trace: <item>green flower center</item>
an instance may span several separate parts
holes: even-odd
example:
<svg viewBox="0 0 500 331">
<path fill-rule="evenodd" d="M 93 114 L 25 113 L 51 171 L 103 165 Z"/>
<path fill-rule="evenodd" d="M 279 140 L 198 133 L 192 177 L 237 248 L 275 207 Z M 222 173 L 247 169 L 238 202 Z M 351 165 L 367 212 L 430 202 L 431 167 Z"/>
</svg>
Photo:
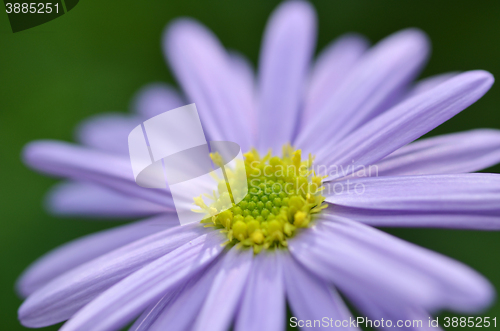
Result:
<svg viewBox="0 0 500 331">
<path fill-rule="evenodd" d="M 270 152 L 262 158 L 254 148 L 244 155 L 246 163 L 239 165 L 240 169 L 233 171 L 226 171 L 227 179 L 232 183 L 245 170 L 248 188 L 248 193 L 242 201 L 219 213 L 220 206 L 227 204 L 228 198 L 222 193 L 213 197 L 214 202 L 208 206 L 204 204 L 201 198 L 195 198 L 195 204 L 210 215 L 201 222 L 208 226 L 219 228 L 226 234 L 228 240 L 225 244 L 237 245 L 242 248 L 252 248 L 257 255 L 262 249 L 287 248 L 287 238 L 292 238 L 300 229 L 308 227 L 313 220 L 313 216 L 327 207 L 321 194 L 322 188 L 321 183 L 323 178 L 315 175 L 312 169 L 313 158 L 310 154 L 307 160 L 301 160 L 301 150 L 295 150 L 289 145 L 284 145 L 282 157 L 272 156 Z M 227 196 L 226 184 L 225 180 L 219 180 L 219 187 Z M 211 155 L 215 163 L 219 162 L 218 155 Z"/>
</svg>

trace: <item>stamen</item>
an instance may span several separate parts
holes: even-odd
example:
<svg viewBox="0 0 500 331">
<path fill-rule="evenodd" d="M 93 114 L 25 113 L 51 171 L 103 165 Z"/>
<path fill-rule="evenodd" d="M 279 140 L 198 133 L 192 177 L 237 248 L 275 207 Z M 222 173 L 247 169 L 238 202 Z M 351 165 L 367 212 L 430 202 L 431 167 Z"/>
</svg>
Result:
<svg viewBox="0 0 500 331">
<path fill-rule="evenodd" d="M 323 177 L 316 176 L 312 169 L 313 158 L 311 154 L 306 160 L 302 160 L 302 150 L 296 150 L 288 144 L 283 147 L 282 157 L 272 156 L 270 151 L 262 158 L 254 148 L 244 155 L 245 163 L 240 165 L 233 171 L 226 171 L 224 175 L 225 179 L 219 179 L 219 192 L 214 192 L 214 201 L 210 206 L 206 205 L 200 197 L 194 198 L 194 203 L 210 216 L 201 222 L 208 226 L 219 228 L 226 233 L 228 240 L 224 245 L 231 244 L 242 248 L 251 246 L 256 254 L 265 249 L 287 248 L 287 239 L 292 237 L 302 228 L 307 228 L 314 220 L 314 215 L 327 207 L 321 194 Z M 230 187 L 237 187 L 238 177 L 246 173 L 248 188 L 248 193 L 242 201 L 235 205 L 232 192 L 227 190 L 227 182 L 231 183 Z M 229 203 L 233 202 L 232 207 L 219 213 L 220 207 Z M 211 156 L 215 164 L 221 163 L 220 156 L 215 154 Z"/>
</svg>

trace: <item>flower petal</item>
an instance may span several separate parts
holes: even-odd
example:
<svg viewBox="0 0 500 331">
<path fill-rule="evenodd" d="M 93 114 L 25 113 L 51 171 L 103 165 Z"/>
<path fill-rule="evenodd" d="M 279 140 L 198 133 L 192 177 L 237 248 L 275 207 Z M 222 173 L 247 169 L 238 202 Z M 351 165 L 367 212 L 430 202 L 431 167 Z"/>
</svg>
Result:
<svg viewBox="0 0 500 331">
<path fill-rule="evenodd" d="M 195 277 L 182 289 L 177 297 L 170 301 L 168 306 L 164 309 L 154 322 L 148 331 L 155 331 L 173 330 L 180 331 L 185 330 L 187 331 L 191 329 L 208 294 L 214 279 L 221 265 L 220 259 L 206 271 L 200 273 L 199 277 Z"/>
<path fill-rule="evenodd" d="M 318 156 L 317 164 L 344 166 L 353 166 L 355 171 L 366 165 L 373 164 L 394 151 L 418 138 L 463 110 L 483 96 L 493 83 L 493 78 L 490 73 L 483 71 L 468 71 L 450 79 L 431 90 L 420 94 L 401 103 L 382 114 L 346 137 L 333 148 L 331 144 L 325 145 Z M 327 157 L 322 157 L 327 151 L 329 152 Z M 331 180 L 336 176 L 330 176 Z"/>
<path fill-rule="evenodd" d="M 182 286 L 189 278 L 201 271 L 220 254 L 223 249 L 220 245 L 223 239 L 220 233 L 214 232 L 203 235 L 187 243 L 164 256 L 159 258 L 140 269 L 108 289 L 88 304 L 63 325 L 61 331 L 87 330 L 102 331 L 122 328 L 133 319 L 152 302 L 161 298 L 164 294 L 175 290 L 177 286 Z"/>
<path fill-rule="evenodd" d="M 84 181 L 105 186 L 126 195 L 141 198 L 166 207 L 173 211 L 175 210 L 172 198 L 168 189 L 148 189 L 140 187 L 136 184 L 133 175 L 130 162 L 127 157 L 112 155 L 98 151 L 58 141 L 41 141 L 32 142 L 25 146 L 23 153 L 24 162 L 31 167 L 39 171 L 52 175 L 66 177 L 80 181 Z"/>
<path fill-rule="evenodd" d="M 139 114 L 143 121 L 165 112 L 182 106 L 188 104 L 179 94 L 179 92 L 169 85 L 161 83 L 153 83 L 147 85 L 138 91 L 133 101 L 133 108 L 136 113 Z M 129 141 L 126 138 L 125 141 Z"/>
<path fill-rule="evenodd" d="M 368 47 L 368 42 L 364 37 L 354 34 L 347 34 L 335 40 L 326 47 L 320 54 L 315 62 L 310 74 L 305 100 L 304 110 L 301 116 L 301 120 L 299 124 L 302 127 L 309 122 L 314 115 L 321 109 L 335 91 L 344 81 L 354 66 Z"/>
<path fill-rule="evenodd" d="M 417 82 L 414 85 L 404 97 L 406 99 L 410 98 L 421 93 L 423 93 L 432 89 L 444 82 L 454 77 L 460 73 L 458 72 L 449 72 L 445 73 L 436 75 L 428 77 Z"/>
<path fill-rule="evenodd" d="M 248 129 L 251 137 L 252 147 L 256 146 L 257 136 L 257 120 L 256 87 L 256 80 L 254 68 L 247 58 L 241 53 L 234 51 L 229 52 L 232 67 L 235 72 L 233 85 L 235 83 L 238 87 L 234 90 L 241 94 L 242 103 L 248 106 L 245 113 L 240 114 L 245 120 L 245 125 Z"/>
<path fill-rule="evenodd" d="M 273 13 L 266 27 L 259 62 L 259 148 L 264 151 L 270 148 L 279 152 L 284 144 L 292 141 L 299 117 L 299 111 L 302 101 L 304 88 L 311 59 L 315 44 L 316 24 L 315 11 L 309 3 L 300 1 L 289 1 L 281 4 Z"/>
<path fill-rule="evenodd" d="M 378 324 L 384 326 L 375 329 L 388 330 L 394 330 L 394 328 L 408 330 L 433 330 L 438 331 L 443 330 L 442 327 L 429 325 L 431 316 L 429 313 L 420 307 L 416 307 L 414 303 L 410 302 L 400 302 L 396 305 L 377 298 L 371 298 L 364 295 L 358 291 L 348 295 L 351 301 L 364 316 L 361 316 L 360 324 L 368 328 L 371 328 Z M 381 322 L 383 318 L 384 323 Z"/>
<path fill-rule="evenodd" d="M 267 330 L 272 331 L 285 330 L 286 328 L 284 321 L 286 317 L 285 292 L 282 265 L 281 261 L 283 257 L 280 252 L 262 252 L 255 257 L 252 264 L 252 268 L 240 306 L 235 324 L 235 331 Z"/>
<path fill-rule="evenodd" d="M 342 299 L 336 290 L 324 281 L 313 274 L 307 271 L 292 258 L 288 254 L 283 261 L 286 291 L 289 304 L 294 316 L 299 320 L 316 320 L 323 321 L 324 316 L 329 319 L 328 323 L 333 319 L 333 326 L 336 320 L 342 321 L 347 320 L 349 321 L 352 316 Z M 343 329 L 352 330 L 359 330 L 358 328 L 347 325 L 343 325 Z M 307 330 L 315 330 L 315 327 L 310 327 L 304 326 L 300 329 Z M 332 327 L 331 323 L 326 327 Z"/>
<path fill-rule="evenodd" d="M 252 111 L 239 90 L 245 87 L 236 76 L 240 72 L 234 69 L 232 61 L 216 36 L 194 20 L 180 19 L 169 25 L 164 35 L 164 52 L 176 77 L 190 101 L 196 103 L 204 128 L 212 140 L 228 140 L 236 142 L 246 151 L 252 145 L 250 129 L 246 124 L 244 115 Z"/>
<path fill-rule="evenodd" d="M 222 263 L 212 285 L 192 330 L 199 331 L 225 331 L 229 328 L 241 297 L 251 269 L 253 257 L 253 250 L 245 250 L 243 251 L 233 247 L 224 257 Z"/>
<path fill-rule="evenodd" d="M 384 39 L 366 53 L 351 71 L 341 86 L 335 90 L 317 113 L 313 121 L 300 134 L 295 143 L 299 147 L 306 148 L 314 152 L 318 151 L 322 145 L 326 145 L 330 148 L 340 140 L 388 108 L 404 89 L 416 76 L 425 62 L 429 52 L 428 39 L 424 33 L 415 29 L 408 29 L 396 33 Z"/>
<path fill-rule="evenodd" d="M 172 212 L 171 210 L 163 206 L 141 199 L 124 195 L 100 186 L 86 183 L 76 182 L 62 182 L 52 188 L 47 197 L 46 204 L 48 209 L 53 213 L 58 215 L 84 217 L 115 218 L 133 218 L 149 216 L 161 213 Z M 177 219 L 175 225 L 179 225 Z"/>
<path fill-rule="evenodd" d="M 459 211 L 455 212 L 451 211 L 445 211 L 423 210 L 419 211 L 411 210 L 387 210 L 338 206 L 331 206 L 325 212 L 350 219 L 369 225 L 377 227 L 403 227 L 464 229 L 475 230 L 500 230 L 500 217 L 498 212 L 489 212 Z"/>
<path fill-rule="evenodd" d="M 128 115 L 121 113 L 105 113 L 90 117 L 79 124 L 76 130 L 76 140 L 83 145 L 103 151 L 121 155 L 128 155 L 128 136 L 131 131 L 144 120 L 140 116 L 134 115 Z"/>
<path fill-rule="evenodd" d="M 433 175 L 359 178 L 336 182 L 337 188 L 331 188 L 331 184 L 326 184 L 326 201 L 337 205 L 353 207 L 388 210 L 410 210 L 419 211 L 428 210 L 444 212 L 448 211 L 455 212 L 459 211 L 478 212 L 494 212 L 500 215 L 500 174 L 473 173 L 475 174 L 468 174 Z M 344 191 L 340 192 L 338 184 L 342 185 Z"/>
<path fill-rule="evenodd" d="M 19 279 L 17 283 L 18 290 L 23 296 L 27 296 L 45 285 L 56 277 L 82 264 L 116 249 L 147 236 L 163 230 L 166 228 L 178 225 L 178 218 L 174 215 L 161 215 L 142 221 L 124 225 L 82 237 L 61 246 L 45 254 L 32 264 L 24 272 Z"/>
<path fill-rule="evenodd" d="M 81 265 L 59 276 L 29 296 L 19 309 L 19 318 L 22 324 L 29 327 L 41 327 L 61 322 L 69 318 L 77 311 L 100 294 L 121 280 L 147 264 L 167 254 L 187 242 L 205 234 L 208 230 L 200 226 L 191 225 L 179 226 L 156 233 L 117 249 Z"/>
<path fill-rule="evenodd" d="M 494 297 L 494 290 L 487 280 L 475 271 L 460 263 L 446 257 L 391 236 L 371 227 L 341 217 L 323 216 L 331 220 L 327 222 L 322 222 L 290 241 L 289 245 L 291 254 L 309 270 L 326 280 L 332 281 L 344 294 L 363 293 L 366 297 L 386 302 L 387 305 L 396 309 L 401 302 L 411 302 L 415 305 L 433 311 L 447 309 L 462 312 L 476 312 L 488 306 Z"/>
<path fill-rule="evenodd" d="M 494 165 L 500 162 L 500 130 L 482 129 L 444 135 L 420 140 L 403 147 L 381 160 L 373 166 L 377 176 L 382 176 L 423 175 L 428 174 L 448 174 L 472 172 L 484 169 Z"/>
</svg>

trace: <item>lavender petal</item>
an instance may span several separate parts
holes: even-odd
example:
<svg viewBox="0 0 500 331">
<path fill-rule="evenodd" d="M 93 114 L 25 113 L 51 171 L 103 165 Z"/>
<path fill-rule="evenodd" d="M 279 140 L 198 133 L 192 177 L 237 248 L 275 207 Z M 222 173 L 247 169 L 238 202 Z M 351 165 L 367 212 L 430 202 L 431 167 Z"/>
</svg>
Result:
<svg viewBox="0 0 500 331">
<path fill-rule="evenodd" d="M 351 179 L 346 181 L 332 182 L 326 185 L 326 201 L 337 205 L 353 207 L 386 210 L 396 210 L 456 212 L 493 212 L 500 216 L 500 174 L 474 173 L 472 174 L 430 175 L 414 176 L 374 177 Z M 344 191 L 340 193 L 339 184 L 343 186 Z M 336 190 L 330 186 L 336 186 Z"/>
<path fill-rule="evenodd" d="M 29 296 L 19 309 L 19 319 L 23 325 L 31 327 L 41 327 L 61 322 L 69 318 L 86 304 L 118 282 L 149 263 L 171 252 L 182 245 L 207 233 L 206 229 L 197 225 L 179 226 L 156 233 L 100 256 L 69 271 L 56 278 Z"/>
<path fill-rule="evenodd" d="M 493 83 L 493 78 L 490 73 L 483 71 L 468 71 L 450 79 L 431 90 L 420 94 L 401 103 L 387 111 L 352 133 L 336 144 L 334 149 L 329 145 L 325 145 L 318 156 L 317 164 L 344 166 L 352 165 L 356 171 L 365 165 L 373 164 L 403 146 L 418 138 L 463 110 L 483 96 Z M 336 176 L 329 176 L 330 180 Z"/>
<path fill-rule="evenodd" d="M 121 113 L 105 113 L 90 117 L 79 124 L 76 130 L 76 141 L 87 147 L 93 148 L 98 150 L 115 154 L 128 156 L 128 136 L 131 131 L 145 119 L 136 115 L 128 115 Z"/>
<path fill-rule="evenodd" d="M 17 283 L 17 288 L 19 293 L 26 297 L 38 289 L 44 286 L 56 277 L 80 265 L 120 247 L 128 244 L 142 238 L 178 224 L 178 219 L 174 216 L 162 215 L 145 220 L 117 227 L 82 237 L 61 246 L 45 254 L 28 267 L 20 277 Z"/>
<path fill-rule="evenodd" d="M 334 324 L 336 320 L 344 321 L 349 320 L 352 316 L 339 294 L 331 285 L 306 270 L 296 261 L 291 256 L 287 254 L 283 262 L 286 290 L 288 301 L 294 317 L 300 320 L 317 320 L 321 321 L 325 317 L 332 319 Z M 343 329 L 350 330 L 360 330 L 347 324 Z M 302 330 L 315 330 L 318 328 L 303 326 Z M 330 323 L 328 327 L 332 327 Z"/>
<path fill-rule="evenodd" d="M 148 331 L 162 331 L 164 330 L 187 331 L 191 330 L 194 323 L 210 290 L 212 284 L 221 266 L 222 257 L 213 265 L 209 267 L 208 271 L 204 271 L 188 283 L 180 292 L 178 296 L 171 301 L 169 305 L 165 308 L 154 322 Z"/>
<path fill-rule="evenodd" d="M 183 245 L 166 255 L 161 257 L 135 272 L 105 291 L 79 311 L 67 322 L 62 326 L 61 331 L 87 330 L 100 331 L 117 330 L 123 327 L 128 323 L 150 304 L 159 299 L 165 294 L 172 291 L 203 269 L 219 255 L 223 249 L 220 244 L 222 240 L 221 235 L 215 231 L 211 233 L 203 235 Z"/>
<path fill-rule="evenodd" d="M 161 213 L 171 213 L 172 210 L 163 206 L 141 199 L 124 195 L 101 186 L 85 183 L 69 182 L 63 182 L 51 188 L 46 200 L 46 205 L 49 211 L 57 215 L 79 217 L 120 218 L 131 218 L 144 217 L 154 215 Z"/>
<path fill-rule="evenodd" d="M 354 34 L 348 34 L 338 38 L 328 45 L 320 54 L 315 62 L 310 75 L 304 102 L 305 102 L 299 125 L 304 128 L 328 100 L 330 96 L 344 81 L 368 47 L 368 42 L 364 37 Z"/>
<path fill-rule="evenodd" d="M 249 331 L 253 330 L 270 331 L 286 330 L 286 326 L 284 322 L 286 315 L 285 295 L 284 280 L 282 260 L 284 256 L 279 252 L 262 252 L 255 257 L 252 266 L 252 270 L 249 277 L 237 315 L 235 326 L 235 331 Z"/>
<path fill-rule="evenodd" d="M 220 268 L 215 278 L 205 301 L 192 330 L 199 331 L 226 331 L 229 327 L 241 297 L 251 269 L 253 257 L 253 252 L 249 250 L 242 251 L 236 248 L 232 248 L 224 257 Z"/>
<path fill-rule="evenodd" d="M 423 65 L 429 53 L 428 39 L 423 32 L 413 29 L 408 29 L 396 33 L 386 38 L 365 53 L 343 82 L 317 112 L 315 118 L 300 134 L 295 142 L 298 147 L 306 148 L 315 152 L 320 150 L 324 144 L 328 151 L 343 138 L 379 114 L 386 110 L 416 76 Z"/>
<path fill-rule="evenodd" d="M 469 131 L 444 135 L 420 140 L 402 147 L 371 167 L 375 171 L 370 175 L 383 176 L 421 175 L 432 174 L 451 174 L 472 172 L 484 169 L 494 165 L 500 162 L 500 130 L 484 129 L 478 129 Z"/>
<path fill-rule="evenodd" d="M 341 217 L 323 216 L 331 219 L 327 222 L 321 222 L 312 228 L 305 231 L 289 243 L 290 251 L 295 258 L 310 271 L 324 279 L 333 282 L 344 294 L 356 293 L 385 302 L 389 306 L 396 309 L 401 302 L 410 302 L 414 305 L 430 311 L 445 309 L 461 312 L 477 312 L 488 306 L 494 298 L 494 289 L 485 278 L 473 270 L 458 262 L 436 253 L 406 242 L 375 229 Z"/>
<path fill-rule="evenodd" d="M 252 112 L 251 105 L 245 103 L 239 90 L 244 87 L 236 76 L 239 72 L 234 67 L 229 56 L 215 35 L 194 20 L 180 19 L 170 24 L 164 35 L 164 52 L 176 77 L 190 101 L 196 103 L 201 118 L 207 133 L 212 140 L 229 140 L 240 144 L 243 150 L 249 149 L 252 144 L 249 127 L 245 123 L 246 114 Z"/>
<path fill-rule="evenodd" d="M 147 85 L 137 92 L 136 96 L 134 98 L 132 106 L 133 110 L 144 120 L 148 119 L 168 111 L 182 106 L 188 104 L 180 95 L 179 92 L 169 85 L 160 83 L 153 83 Z"/>
<path fill-rule="evenodd" d="M 258 83 L 259 89 L 259 139 L 258 148 L 264 151 L 270 148 L 276 151 L 280 151 L 284 143 L 292 141 L 296 127 L 303 95 L 302 90 L 306 82 L 307 74 L 315 44 L 316 24 L 315 11 L 309 3 L 300 1 L 289 1 L 281 4 L 274 12 L 268 22 L 263 39 L 259 63 Z"/>
<path fill-rule="evenodd" d="M 135 183 L 129 158 L 124 156 L 111 155 L 107 153 L 62 142 L 54 141 L 35 141 L 25 146 L 23 153 L 24 162 L 29 166 L 44 173 L 52 175 L 70 178 L 74 180 L 88 182 L 107 187 L 123 194 L 147 200 L 154 203 L 164 206 L 172 211 L 176 210 L 170 193 L 167 189 L 148 189 L 140 187 Z"/>
</svg>

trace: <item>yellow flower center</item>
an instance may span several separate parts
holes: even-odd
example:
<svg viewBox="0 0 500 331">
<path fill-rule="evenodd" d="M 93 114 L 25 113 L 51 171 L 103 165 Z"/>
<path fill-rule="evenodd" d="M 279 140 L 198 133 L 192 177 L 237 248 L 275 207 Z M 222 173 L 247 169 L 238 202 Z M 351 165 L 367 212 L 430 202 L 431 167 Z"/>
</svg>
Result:
<svg viewBox="0 0 500 331">
<path fill-rule="evenodd" d="M 308 227 L 313 220 L 313 216 L 327 207 L 321 194 L 323 177 L 316 176 L 312 170 L 313 157 L 309 155 L 308 159 L 302 161 L 301 150 L 295 150 L 289 145 L 284 145 L 282 157 L 274 156 L 270 152 L 262 158 L 254 148 L 244 155 L 246 162 L 234 171 L 226 171 L 227 180 L 231 183 L 231 187 L 235 187 L 234 182 L 245 170 L 247 179 L 248 193 L 242 201 L 221 212 L 216 211 L 228 201 L 226 183 L 223 179 L 219 181 L 221 195 L 214 194 L 213 203 L 207 206 L 200 198 L 195 198 L 195 204 L 211 215 L 202 221 L 205 225 L 220 228 L 226 233 L 228 241 L 224 244 L 232 244 L 242 248 L 246 247 L 253 248 L 255 253 L 259 253 L 262 249 L 287 248 L 287 239 L 293 237 L 299 229 Z M 220 163 L 218 155 L 210 155 L 216 164 Z M 229 195 L 235 194 L 230 191 Z"/>
</svg>

